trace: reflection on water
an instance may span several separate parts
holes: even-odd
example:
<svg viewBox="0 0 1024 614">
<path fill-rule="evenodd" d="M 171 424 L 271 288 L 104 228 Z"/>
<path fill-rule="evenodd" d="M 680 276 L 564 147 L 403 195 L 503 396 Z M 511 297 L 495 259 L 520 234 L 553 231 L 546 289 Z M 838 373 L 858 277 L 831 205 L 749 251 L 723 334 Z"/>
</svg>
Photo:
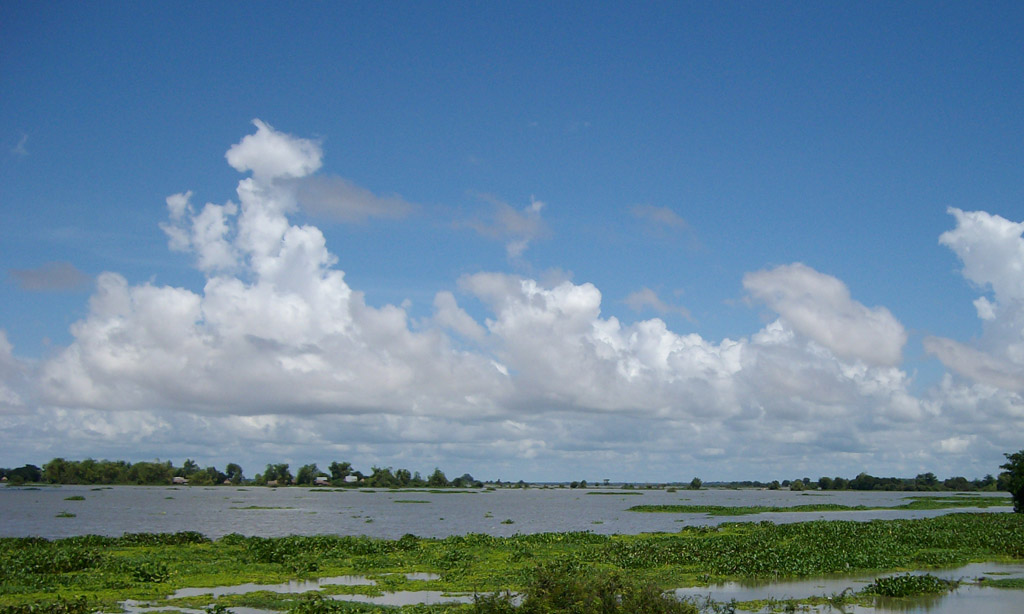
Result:
<svg viewBox="0 0 1024 614">
<path fill-rule="evenodd" d="M 957 568 L 924 572 L 941 578 L 966 582 L 948 594 L 927 596 L 910 599 L 896 599 L 876 598 L 875 607 L 843 606 L 841 611 L 847 614 L 883 614 L 895 612 L 949 614 L 972 611 L 990 614 L 1020 614 L 1024 609 L 1024 592 L 987 587 L 971 583 L 982 577 L 1024 578 L 1024 564 L 976 563 Z M 701 599 L 706 598 L 723 603 L 774 599 L 779 601 L 804 599 L 816 596 L 830 597 L 848 591 L 857 592 L 877 578 L 894 574 L 874 574 L 821 577 L 795 581 L 761 582 L 730 582 L 711 586 L 678 589 L 674 592 L 679 598 Z M 824 605 L 820 612 L 836 611 Z"/>
</svg>

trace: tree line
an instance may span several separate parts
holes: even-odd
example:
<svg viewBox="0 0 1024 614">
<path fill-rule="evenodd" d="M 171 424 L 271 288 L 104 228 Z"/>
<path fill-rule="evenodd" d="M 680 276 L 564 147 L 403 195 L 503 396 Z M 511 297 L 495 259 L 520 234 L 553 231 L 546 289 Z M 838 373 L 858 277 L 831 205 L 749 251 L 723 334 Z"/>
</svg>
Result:
<svg viewBox="0 0 1024 614">
<path fill-rule="evenodd" d="M 1003 472 L 997 478 L 989 474 L 983 478 L 970 480 L 960 475 L 941 480 L 932 472 L 919 474 L 913 478 L 889 477 L 878 477 L 862 472 L 853 478 L 833 477 L 823 476 L 816 480 L 805 477 L 792 480 L 774 480 L 769 482 L 753 481 L 711 482 L 710 486 L 729 488 L 759 488 L 773 490 L 787 488 L 794 491 L 807 490 L 874 490 L 897 491 L 929 491 L 933 492 L 950 491 L 964 492 L 979 491 L 986 492 L 1011 490 L 1011 472 Z"/>
<path fill-rule="evenodd" d="M 265 470 L 250 480 L 245 478 L 242 467 L 235 463 L 228 463 L 223 472 L 213 466 L 202 468 L 192 459 L 186 459 L 180 467 L 175 467 L 171 461 L 135 462 L 86 459 L 78 461 L 55 458 L 41 467 L 29 464 L 14 469 L 0 468 L 0 479 L 9 484 L 33 483 L 107 485 L 168 485 L 179 479 L 194 485 L 208 485 L 254 483 L 258 485 L 329 485 L 337 487 L 355 486 L 389 488 L 479 488 L 484 485 L 467 473 L 450 481 L 438 467 L 427 478 L 406 469 L 374 466 L 368 476 L 353 468 L 351 463 L 334 461 L 329 465 L 327 473 L 314 464 L 302 465 L 293 477 L 288 463 L 267 464 Z M 931 472 L 919 474 L 913 478 L 878 477 L 862 472 L 853 479 L 822 477 L 815 482 L 806 477 L 795 480 L 764 482 L 753 481 L 708 483 L 712 486 L 781 489 L 939 491 L 1006 491 L 1011 492 L 1016 512 L 1024 512 L 1024 450 L 1005 454 L 1007 462 L 999 467 L 1006 470 L 995 477 L 990 474 L 981 479 L 969 480 L 958 475 L 941 481 Z M 698 477 L 690 481 L 690 488 L 699 489 L 703 484 Z M 588 483 L 584 480 L 569 484 L 574 488 L 586 488 Z M 525 488 L 526 484 L 521 479 L 514 487 Z"/>
<path fill-rule="evenodd" d="M 0 468 L 0 478 L 9 484 L 38 483 L 98 485 L 166 485 L 183 480 L 191 485 L 248 484 L 280 486 L 326 484 L 339 487 L 353 486 L 391 488 L 412 487 L 439 488 L 479 488 L 484 485 L 467 473 L 451 480 L 438 468 L 425 478 L 406 469 L 374 466 L 368 475 L 354 469 L 349 462 L 331 462 L 327 472 L 320 470 L 315 463 L 301 466 L 293 476 L 288 463 L 267 464 L 265 470 L 251 479 L 246 478 L 242 467 L 236 463 L 228 463 L 223 471 L 213 466 L 202 468 L 193 459 L 186 459 L 181 466 L 176 466 L 170 461 L 145 461 L 133 463 L 121 460 L 67 460 L 63 458 L 55 458 L 40 467 L 29 464 L 14 469 Z"/>
</svg>

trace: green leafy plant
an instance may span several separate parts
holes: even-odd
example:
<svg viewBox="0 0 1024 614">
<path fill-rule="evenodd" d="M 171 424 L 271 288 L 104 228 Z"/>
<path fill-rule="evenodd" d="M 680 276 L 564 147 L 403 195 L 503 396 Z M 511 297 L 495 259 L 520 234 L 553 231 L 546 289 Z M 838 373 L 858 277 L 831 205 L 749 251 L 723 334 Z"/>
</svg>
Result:
<svg viewBox="0 0 1024 614">
<path fill-rule="evenodd" d="M 889 597 L 907 597 L 928 594 L 940 594 L 948 591 L 955 587 L 958 583 L 928 574 L 918 575 L 910 574 L 901 575 L 879 578 L 863 589 L 861 593 Z"/>
</svg>

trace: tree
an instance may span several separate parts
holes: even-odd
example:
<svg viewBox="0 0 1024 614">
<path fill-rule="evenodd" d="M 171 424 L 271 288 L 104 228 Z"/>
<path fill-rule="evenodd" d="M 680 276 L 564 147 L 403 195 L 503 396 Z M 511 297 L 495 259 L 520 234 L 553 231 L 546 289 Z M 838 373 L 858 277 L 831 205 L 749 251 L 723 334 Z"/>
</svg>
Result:
<svg viewBox="0 0 1024 614">
<path fill-rule="evenodd" d="M 289 463 L 280 463 L 273 465 L 277 476 L 278 484 L 285 485 L 292 483 L 293 477 L 289 470 Z"/>
<path fill-rule="evenodd" d="M 341 486 L 345 485 L 347 476 L 351 474 L 352 467 L 351 463 L 334 461 L 329 466 L 329 470 L 331 474 L 331 483 L 336 486 Z"/>
<path fill-rule="evenodd" d="M 292 482 L 292 476 L 289 470 L 289 464 L 283 463 L 281 464 L 267 464 L 265 471 L 262 475 L 257 475 L 257 483 L 262 484 L 266 484 L 273 482 L 278 485 L 286 485 Z"/>
<path fill-rule="evenodd" d="M 427 486 L 434 488 L 445 487 L 450 486 L 450 482 L 439 468 L 435 468 L 434 472 L 427 478 Z"/>
<path fill-rule="evenodd" d="M 210 466 L 193 473 L 188 478 L 191 484 L 196 485 L 214 485 L 221 484 L 228 476 L 212 466 Z"/>
<path fill-rule="evenodd" d="M 182 467 L 175 472 L 175 476 L 189 478 L 195 473 L 197 473 L 200 469 L 199 465 L 192 459 L 186 459 Z"/>
<path fill-rule="evenodd" d="M 301 485 L 312 485 L 314 481 L 321 473 L 315 463 L 311 464 L 303 465 L 297 472 L 295 480 L 296 484 Z"/>
<path fill-rule="evenodd" d="M 226 467 L 227 480 L 228 478 L 232 484 L 239 484 L 244 480 L 242 467 L 235 463 L 229 463 Z"/>
<path fill-rule="evenodd" d="M 1013 454 L 1007 453 L 1003 455 L 1007 458 L 1007 462 L 999 467 L 1007 470 L 1003 475 L 1007 476 L 1006 483 L 1013 500 L 1014 506 L 1014 511 L 1018 513 L 1024 513 L 1024 449 Z"/>
<path fill-rule="evenodd" d="M 689 487 L 692 490 L 699 490 L 702 486 L 703 483 L 701 479 L 695 476 L 691 481 Z"/>
<path fill-rule="evenodd" d="M 946 489 L 961 492 L 971 490 L 970 485 L 967 479 L 961 476 L 957 476 L 948 479 L 943 482 L 943 485 Z"/>
<path fill-rule="evenodd" d="M 935 490 L 938 484 L 938 478 L 931 472 L 926 472 L 928 473 L 918 474 L 915 478 L 915 486 L 920 490 Z"/>
</svg>

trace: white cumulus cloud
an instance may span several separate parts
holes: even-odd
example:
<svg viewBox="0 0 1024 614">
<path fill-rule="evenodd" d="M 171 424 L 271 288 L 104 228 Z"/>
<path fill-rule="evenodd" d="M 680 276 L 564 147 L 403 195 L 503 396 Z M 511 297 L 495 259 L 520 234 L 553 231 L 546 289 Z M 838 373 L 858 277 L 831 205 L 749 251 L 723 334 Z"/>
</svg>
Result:
<svg viewBox="0 0 1024 614">
<path fill-rule="evenodd" d="M 884 307 L 869 308 L 851 298 L 848 288 L 839 279 L 819 272 L 801 263 L 796 263 L 744 275 L 743 286 L 755 298 L 765 303 L 798 332 L 819 343 L 841 357 L 856 359 L 879 365 L 897 365 L 901 360 L 901 351 L 908 337 L 901 323 Z"/>
<path fill-rule="evenodd" d="M 999 216 L 982 211 L 966 212 L 953 208 L 948 211 L 956 219 L 956 227 L 942 234 L 938 241 L 954 251 L 963 264 L 962 275 L 983 291 L 991 292 L 993 299 L 983 296 L 973 301 L 983 325 L 983 336 L 969 344 L 941 337 L 927 337 L 924 342 L 925 348 L 954 372 L 978 382 L 1015 392 L 1024 391 L 1024 237 L 1024 223 L 1016 223 Z"/>
<path fill-rule="evenodd" d="M 257 133 L 247 136 L 229 149 L 225 156 L 229 164 L 240 172 L 252 171 L 254 177 L 261 182 L 281 178 L 294 178 L 306 176 L 318 170 L 321 166 L 322 150 L 319 144 L 314 141 L 295 137 L 278 131 L 256 118 L 253 123 L 257 128 Z"/>
<path fill-rule="evenodd" d="M 169 447 L 190 454 L 227 446 L 236 458 L 203 457 L 203 463 L 256 459 L 361 459 L 428 469 L 444 458 L 493 467 L 492 471 L 560 477 L 598 464 L 657 479 L 687 464 L 714 468 L 721 474 L 749 477 L 749 459 L 768 459 L 807 474 L 839 472 L 819 460 L 871 471 L 863 460 L 873 459 L 888 472 L 930 470 L 928 459 L 1012 444 L 1012 428 L 1024 428 L 1024 405 L 1018 393 L 1021 333 L 1009 265 L 986 255 L 983 267 L 972 261 L 992 233 L 1005 256 L 1017 253 L 1004 224 L 977 215 L 958 222 L 975 234 L 951 231 L 949 244 L 964 246 L 962 257 L 974 283 L 992 285 L 994 297 L 977 307 L 993 337 L 977 347 L 932 338 L 926 345 L 963 377 L 948 377 L 922 397 L 912 394 L 913 380 L 898 364 L 907 333 L 887 309 L 859 304 L 840 280 L 798 263 L 750 273 L 742 280 L 747 292 L 779 315 L 751 335 L 717 340 L 672 331 L 660 317 L 626 323 L 604 312 L 600 288 L 557 276 L 542 281 L 494 271 L 461 276 L 456 291 L 436 291 L 431 316 L 412 321 L 402 305 L 371 306 L 348 282 L 319 228 L 288 219 L 297 207 L 295 184 L 321 166 L 318 144 L 280 132 L 257 120 L 256 131 L 228 150 L 232 166 L 253 176 L 240 178 L 235 202 L 194 207 L 188 191 L 168 196 L 166 230 L 171 248 L 191 254 L 206 280 L 200 289 L 131 283 L 117 272 L 100 274 L 85 316 L 71 326 L 72 343 L 31 367 L 14 357 L 6 335 L 0 333 L 0 429 L 20 435 L 9 439 L 16 452 L 45 454 L 57 440 L 69 456 L 136 454 L 158 456 Z M 511 258 L 544 231 L 539 200 L 522 209 L 496 206 L 494 220 L 480 228 L 507 243 Z M 626 301 L 637 309 L 678 310 L 646 287 Z M 365 206 L 379 213 L 381 203 L 367 199 Z"/>
</svg>

